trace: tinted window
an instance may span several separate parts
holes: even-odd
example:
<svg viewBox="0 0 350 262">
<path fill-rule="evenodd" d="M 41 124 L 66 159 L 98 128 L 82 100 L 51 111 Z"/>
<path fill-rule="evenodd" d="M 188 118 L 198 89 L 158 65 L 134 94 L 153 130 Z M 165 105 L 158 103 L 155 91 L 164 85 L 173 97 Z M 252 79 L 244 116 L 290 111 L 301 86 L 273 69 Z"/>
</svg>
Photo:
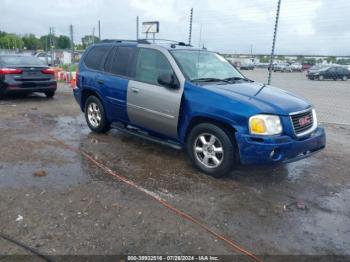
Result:
<svg viewBox="0 0 350 262">
<path fill-rule="evenodd" d="M 119 47 L 113 59 L 113 61 L 110 68 L 110 72 L 117 75 L 126 76 L 130 76 L 132 72 L 131 67 L 134 62 L 134 61 L 136 54 L 137 49 L 132 47 Z"/>
<path fill-rule="evenodd" d="M 109 72 L 110 72 L 110 70 L 114 57 L 115 53 L 117 49 L 116 47 L 112 48 L 108 54 L 106 60 L 105 58 L 104 71 Z"/>
<path fill-rule="evenodd" d="M 110 48 L 111 47 L 103 46 L 97 46 L 90 50 L 86 57 L 84 61 L 87 67 L 88 67 L 95 70 L 102 70 L 102 67 L 104 59 L 106 55 Z"/>
<path fill-rule="evenodd" d="M 34 66 L 43 66 L 45 65 L 44 62 L 39 59 L 35 57 L 29 56 L 1 56 L 0 59 L 1 63 L 10 66 L 27 66 L 25 65 Z"/>
<path fill-rule="evenodd" d="M 143 82 L 146 82 L 152 84 L 159 85 L 157 80 L 160 75 L 166 73 L 173 73 L 172 67 L 165 56 L 160 52 L 156 50 L 141 48 L 140 51 L 136 67 L 136 80 Z"/>
</svg>

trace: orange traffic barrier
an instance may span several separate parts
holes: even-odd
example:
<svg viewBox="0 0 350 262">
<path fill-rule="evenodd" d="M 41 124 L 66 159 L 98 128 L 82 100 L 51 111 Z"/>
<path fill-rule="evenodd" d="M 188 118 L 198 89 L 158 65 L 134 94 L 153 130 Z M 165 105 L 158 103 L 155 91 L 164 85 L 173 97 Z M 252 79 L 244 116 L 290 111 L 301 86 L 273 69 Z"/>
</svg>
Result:
<svg viewBox="0 0 350 262">
<path fill-rule="evenodd" d="M 72 78 L 70 83 L 70 87 L 73 88 L 75 88 L 76 84 L 76 79 L 74 78 Z"/>
</svg>

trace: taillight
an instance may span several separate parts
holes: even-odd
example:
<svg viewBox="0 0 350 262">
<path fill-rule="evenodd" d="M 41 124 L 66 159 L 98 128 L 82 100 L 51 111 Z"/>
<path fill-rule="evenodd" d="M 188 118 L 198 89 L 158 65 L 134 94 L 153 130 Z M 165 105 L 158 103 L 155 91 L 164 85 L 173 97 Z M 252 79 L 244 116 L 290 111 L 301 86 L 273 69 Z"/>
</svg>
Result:
<svg viewBox="0 0 350 262">
<path fill-rule="evenodd" d="M 55 72 L 52 68 L 47 68 L 40 71 L 44 74 L 53 74 L 51 75 L 55 74 Z"/>
<path fill-rule="evenodd" d="M 22 74 L 23 70 L 14 68 L 0 68 L 0 75 L 15 74 Z"/>
</svg>

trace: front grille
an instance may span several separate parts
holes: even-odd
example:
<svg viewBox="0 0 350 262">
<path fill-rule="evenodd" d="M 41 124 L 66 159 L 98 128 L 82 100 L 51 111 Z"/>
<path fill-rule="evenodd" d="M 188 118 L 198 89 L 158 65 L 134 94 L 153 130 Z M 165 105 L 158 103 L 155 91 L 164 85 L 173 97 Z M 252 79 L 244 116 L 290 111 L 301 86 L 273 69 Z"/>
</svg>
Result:
<svg viewBox="0 0 350 262">
<path fill-rule="evenodd" d="M 298 135 L 303 133 L 307 131 L 313 127 L 314 122 L 312 110 L 310 108 L 310 110 L 300 113 L 290 115 L 293 126 L 295 134 Z"/>
</svg>

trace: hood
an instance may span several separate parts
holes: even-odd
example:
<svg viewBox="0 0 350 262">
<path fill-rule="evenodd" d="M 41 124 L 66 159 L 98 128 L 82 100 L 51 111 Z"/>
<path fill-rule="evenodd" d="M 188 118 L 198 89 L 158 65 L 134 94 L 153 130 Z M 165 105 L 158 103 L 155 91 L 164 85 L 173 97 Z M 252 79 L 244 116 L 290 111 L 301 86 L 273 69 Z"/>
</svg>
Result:
<svg viewBox="0 0 350 262">
<path fill-rule="evenodd" d="M 287 115 L 290 113 L 300 111 L 306 109 L 310 107 L 310 103 L 306 100 L 298 96 L 284 90 L 268 85 L 264 86 L 264 84 L 255 82 L 252 83 L 246 82 L 243 83 L 227 84 L 203 85 L 202 87 L 218 94 L 220 94 L 232 99 L 236 102 L 242 102 L 256 108 L 257 111 L 261 113 L 265 113 L 283 115 Z"/>
</svg>

